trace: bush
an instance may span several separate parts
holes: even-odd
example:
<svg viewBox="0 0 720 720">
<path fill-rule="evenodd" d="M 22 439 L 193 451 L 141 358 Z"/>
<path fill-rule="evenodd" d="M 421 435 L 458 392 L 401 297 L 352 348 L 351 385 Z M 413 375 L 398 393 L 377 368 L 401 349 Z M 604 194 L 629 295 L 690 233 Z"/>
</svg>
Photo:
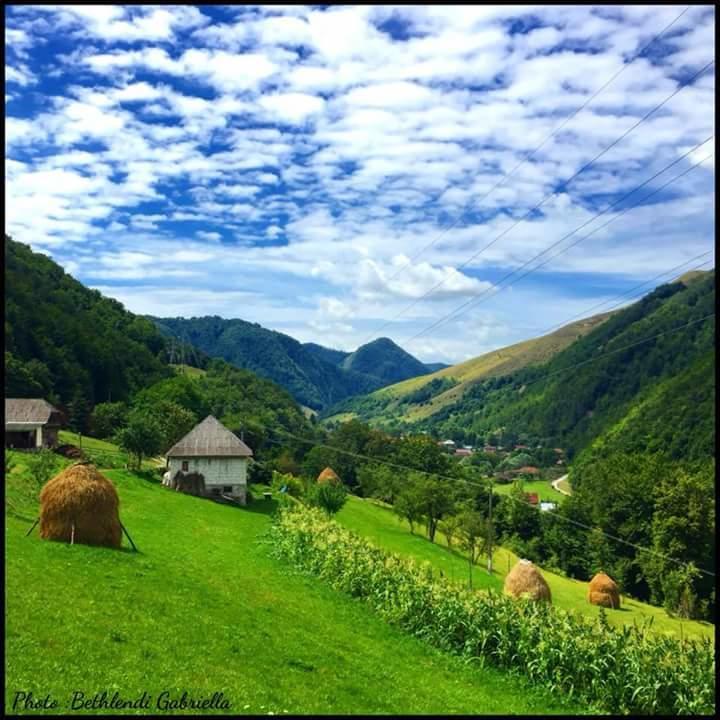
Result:
<svg viewBox="0 0 720 720">
<path fill-rule="evenodd" d="M 54 474 L 58 464 L 56 455 L 50 450 L 42 448 L 41 450 L 28 453 L 26 462 L 35 484 L 38 488 L 42 487 Z"/>
<path fill-rule="evenodd" d="M 475 593 L 435 577 L 427 562 L 422 566 L 379 549 L 316 511 L 297 505 L 281 509 L 271 529 L 273 553 L 305 571 L 317 575 L 338 589 L 366 600 L 386 619 L 438 647 L 466 657 L 524 673 L 533 683 L 547 686 L 558 692 L 584 699 L 595 709 L 614 714 L 713 714 L 715 686 L 714 650 L 710 639 L 698 641 L 651 634 L 646 627 L 611 628 L 603 614 L 595 620 L 541 603 L 511 599 L 496 593 Z"/>
<path fill-rule="evenodd" d="M 271 489 L 276 496 L 286 493 L 296 498 L 301 498 L 305 493 L 305 486 L 301 479 L 290 474 L 273 471 L 272 478 Z"/>
<path fill-rule="evenodd" d="M 323 483 L 317 483 L 313 485 L 308 493 L 308 499 L 311 505 L 321 508 L 329 516 L 335 514 L 342 508 L 346 501 L 347 497 L 347 492 L 343 486 L 338 483 L 328 482 Z"/>
</svg>

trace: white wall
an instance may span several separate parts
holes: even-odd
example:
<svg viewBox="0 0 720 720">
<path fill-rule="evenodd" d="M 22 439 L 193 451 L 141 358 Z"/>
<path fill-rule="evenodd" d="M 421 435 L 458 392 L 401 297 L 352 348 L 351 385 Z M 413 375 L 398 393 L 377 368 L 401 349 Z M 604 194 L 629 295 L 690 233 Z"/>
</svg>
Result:
<svg viewBox="0 0 720 720">
<path fill-rule="evenodd" d="M 191 458 L 169 457 L 170 479 L 172 480 L 177 472 L 182 470 L 182 462 L 187 460 L 188 468 L 186 472 L 191 473 L 195 472 L 203 475 L 206 488 L 211 492 L 213 488 L 218 488 L 222 491 L 223 486 L 232 488 L 231 493 L 225 493 L 245 500 L 246 494 L 248 459 L 239 457 L 197 457 Z"/>
</svg>

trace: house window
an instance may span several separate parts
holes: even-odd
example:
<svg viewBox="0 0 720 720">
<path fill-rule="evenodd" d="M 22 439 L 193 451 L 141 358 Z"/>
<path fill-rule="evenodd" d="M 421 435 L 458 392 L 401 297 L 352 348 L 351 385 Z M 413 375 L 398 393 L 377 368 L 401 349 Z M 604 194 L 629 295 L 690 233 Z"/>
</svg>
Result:
<svg viewBox="0 0 720 720">
<path fill-rule="evenodd" d="M 226 493 L 232 493 L 233 489 L 232 486 L 223 486 L 223 492 Z"/>
<path fill-rule="evenodd" d="M 187 472 L 189 469 L 189 462 L 185 460 L 183 462 L 182 460 L 181 468 L 183 472 Z"/>
</svg>

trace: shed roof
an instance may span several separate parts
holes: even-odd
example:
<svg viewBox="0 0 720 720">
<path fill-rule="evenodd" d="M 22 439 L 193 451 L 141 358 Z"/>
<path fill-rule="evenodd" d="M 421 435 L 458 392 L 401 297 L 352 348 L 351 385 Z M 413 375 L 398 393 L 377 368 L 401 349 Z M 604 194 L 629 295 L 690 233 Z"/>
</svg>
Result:
<svg viewBox="0 0 720 720">
<path fill-rule="evenodd" d="M 28 423 L 47 424 L 51 422 L 58 424 L 60 423 L 60 411 L 44 399 L 36 398 L 5 398 L 5 423 Z"/>
<path fill-rule="evenodd" d="M 253 454 L 250 448 L 214 417 L 210 415 L 206 418 L 181 439 L 165 454 L 169 457 L 191 457 L 206 456 L 211 457 L 220 456 L 249 457 Z"/>
</svg>

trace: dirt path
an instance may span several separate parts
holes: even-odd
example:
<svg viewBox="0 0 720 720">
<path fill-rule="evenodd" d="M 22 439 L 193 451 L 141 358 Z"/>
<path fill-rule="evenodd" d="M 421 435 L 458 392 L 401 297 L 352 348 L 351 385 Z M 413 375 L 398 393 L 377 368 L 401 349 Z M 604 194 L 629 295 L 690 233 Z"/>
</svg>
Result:
<svg viewBox="0 0 720 720">
<path fill-rule="evenodd" d="M 561 477 L 551 482 L 553 489 L 569 497 L 572 493 L 570 491 L 562 489 L 560 485 L 564 480 L 565 482 L 569 474 L 566 474 Z"/>
</svg>

